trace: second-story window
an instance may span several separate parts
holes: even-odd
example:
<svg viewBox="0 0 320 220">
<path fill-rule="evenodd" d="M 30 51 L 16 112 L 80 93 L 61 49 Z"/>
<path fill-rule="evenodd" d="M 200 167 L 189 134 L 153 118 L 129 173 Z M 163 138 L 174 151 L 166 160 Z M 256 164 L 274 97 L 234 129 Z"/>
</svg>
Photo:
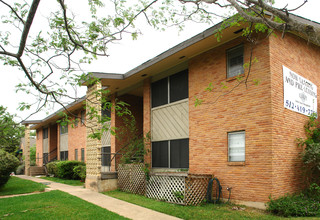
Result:
<svg viewBox="0 0 320 220">
<path fill-rule="evenodd" d="M 243 45 L 238 45 L 240 46 L 237 46 L 228 50 L 227 51 L 227 78 L 235 77 L 236 76 L 244 73 L 244 67 L 243 69 L 244 61 L 244 50 Z"/>
<path fill-rule="evenodd" d="M 184 70 L 175 74 L 155 82 L 151 84 L 152 102 L 152 108 L 171 103 L 184 99 L 188 98 L 188 70 Z"/>
<path fill-rule="evenodd" d="M 68 125 L 60 125 L 60 134 L 64 134 L 68 133 Z"/>
</svg>

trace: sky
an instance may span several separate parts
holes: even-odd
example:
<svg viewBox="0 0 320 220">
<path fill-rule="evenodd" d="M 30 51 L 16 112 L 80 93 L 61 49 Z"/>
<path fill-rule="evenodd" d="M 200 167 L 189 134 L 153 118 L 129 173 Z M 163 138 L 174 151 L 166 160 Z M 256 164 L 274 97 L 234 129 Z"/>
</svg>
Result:
<svg viewBox="0 0 320 220">
<path fill-rule="evenodd" d="M 141 30 L 143 34 L 133 41 L 129 38 L 126 38 L 117 43 L 110 46 L 108 51 L 109 57 L 101 58 L 91 65 L 86 67 L 88 71 L 93 72 L 124 73 L 178 44 L 188 39 L 210 27 L 212 25 L 193 23 L 188 23 L 182 32 L 180 32 L 175 28 L 170 28 L 163 32 L 155 30 L 143 24 L 142 25 Z M 18 103 L 30 99 L 30 95 L 20 92 L 16 93 L 16 89 L 15 86 L 20 82 L 27 82 L 24 73 L 10 67 L 5 66 L 0 62 L 0 72 L 1 78 L 0 85 L 0 104 L 7 108 L 8 112 L 17 115 L 16 121 L 20 121 L 29 116 L 33 111 L 17 111 Z M 320 15 L 319 11 L 320 5 L 320 0 L 310 0 L 300 9 L 294 12 L 295 14 L 320 23 Z M 276 0 L 276 6 L 283 7 L 288 3 L 289 8 L 294 8 L 301 4 L 304 0 Z M 55 108 L 48 111 L 41 112 L 28 119 L 40 120 L 44 118 L 48 115 L 61 108 L 62 107 L 56 105 Z M 79 97 L 85 94 L 86 87 L 79 88 Z M 37 16 L 45 15 L 46 7 L 42 7 L 40 12 Z"/>
</svg>

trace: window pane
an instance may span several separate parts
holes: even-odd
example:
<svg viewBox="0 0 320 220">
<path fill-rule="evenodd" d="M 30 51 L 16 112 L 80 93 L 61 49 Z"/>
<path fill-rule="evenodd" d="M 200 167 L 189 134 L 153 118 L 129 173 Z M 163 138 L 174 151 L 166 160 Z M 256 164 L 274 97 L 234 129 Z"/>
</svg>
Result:
<svg viewBox="0 0 320 220">
<path fill-rule="evenodd" d="M 184 99 L 188 98 L 188 70 L 187 70 L 180 72 L 169 77 L 170 89 L 170 103 Z"/>
<path fill-rule="evenodd" d="M 227 51 L 227 75 L 228 79 L 230 77 L 236 76 L 240 74 L 244 73 L 243 64 L 243 47 L 242 45 L 231 49 Z"/>
<path fill-rule="evenodd" d="M 189 168 L 189 139 L 182 139 L 178 140 L 174 140 L 170 141 L 170 168 Z"/>
<path fill-rule="evenodd" d="M 47 139 L 48 137 L 48 128 L 44 128 L 43 131 L 43 139 Z"/>
<path fill-rule="evenodd" d="M 105 117 L 111 118 L 111 112 L 109 108 L 107 108 L 109 107 L 105 105 L 101 105 L 101 115 Z"/>
<path fill-rule="evenodd" d="M 168 104 L 168 78 L 166 78 L 151 84 L 152 102 L 152 107 L 155 107 L 160 106 L 166 104 Z"/>
<path fill-rule="evenodd" d="M 245 161 L 245 133 L 244 131 L 242 132 L 236 132 L 228 133 L 228 147 L 229 161 Z"/>
<path fill-rule="evenodd" d="M 81 123 L 84 124 L 85 122 L 85 111 L 81 111 Z"/>
<path fill-rule="evenodd" d="M 75 160 L 78 160 L 78 149 L 75 149 Z"/>
<path fill-rule="evenodd" d="M 108 147 L 102 147 L 102 154 L 103 152 L 101 160 L 102 162 L 102 166 L 110 166 L 111 160 L 111 148 L 110 146 Z"/>
<path fill-rule="evenodd" d="M 60 133 L 63 134 L 68 133 L 68 125 L 60 125 Z"/>
<path fill-rule="evenodd" d="M 81 161 L 84 162 L 84 157 L 85 159 L 84 152 L 84 148 L 81 148 Z"/>
<path fill-rule="evenodd" d="M 152 167 L 159 167 L 168 168 L 168 141 L 160 141 L 158 142 L 153 142 L 152 145 Z"/>
</svg>

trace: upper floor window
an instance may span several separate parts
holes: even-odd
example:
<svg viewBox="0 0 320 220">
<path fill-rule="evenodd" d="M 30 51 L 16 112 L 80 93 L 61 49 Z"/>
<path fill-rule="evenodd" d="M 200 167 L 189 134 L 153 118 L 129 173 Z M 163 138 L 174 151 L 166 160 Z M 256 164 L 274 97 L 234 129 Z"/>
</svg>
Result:
<svg viewBox="0 0 320 220">
<path fill-rule="evenodd" d="M 47 139 L 48 137 L 48 128 L 44 128 L 43 131 L 43 139 Z"/>
<path fill-rule="evenodd" d="M 68 125 L 60 125 L 60 134 L 64 134 L 68 133 Z"/>
<path fill-rule="evenodd" d="M 240 46 L 237 46 L 228 50 L 227 51 L 227 78 L 233 77 L 244 73 L 244 67 L 243 69 L 244 61 L 244 50 L 243 45 L 238 45 Z"/>
<path fill-rule="evenodd" d="M 180 72 L 160 80 L 153 83 L 152 82 L 151 88 L 152 108 L 170 103 L 178 101 L 184 99 L 188 98 L 188 70 L 185 70 Z"/>
<path fill-rule="evenodd" d="M 81 111 L 81 124 L 84 125 L 85 123 L 85 111 Z"/>
</svg>

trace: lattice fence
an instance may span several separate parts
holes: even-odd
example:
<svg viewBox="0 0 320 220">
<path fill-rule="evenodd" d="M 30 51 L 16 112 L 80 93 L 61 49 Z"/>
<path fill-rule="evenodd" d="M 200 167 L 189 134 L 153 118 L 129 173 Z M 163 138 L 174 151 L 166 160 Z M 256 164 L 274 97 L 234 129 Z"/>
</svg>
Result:
<svg viewBox="0 0 320 220">
<path fill-rule="evenodd" d="M 185 192 L 185 196 L 184 201 L 185 205 L 197 205 L 201 203 L 206 197 L 206 194 L 209 181 L 210 180 L 212 176 L 210 175 L 201 175 L 189 174 L 187 178 L 186 177 Z"/>
<path fill-rule="evenodd" d="M 168 202 L 173 203 L 185 205 L 198 205 L 204 200 L 206 196 L 207 188 L 211 175 L 200 175 L 181 173 L 156 173 L 150 174 L 150 178 L 147 182 L 145 178 L 144 165 L 142 164 L 127 164 L 123 165 L 119 165 L 118 170 L 118 186 L 120 190 L 129 192 L 137 194 L 145 195 L 146 197 Z"/>
<path fill-rule="evenodd" d="M 120 190 L 130 192 L 136 194 L 144 195 L 145 193 L 145 187 L 146 183 L 145 182 L 145 178 L 144 165 L 142 164 L 119 164 L 118 169 L 118 186 Z"/>
<path fill-rule="evenodd" d="M 152 174 L 154 175 L 151 175 L 149 180 L 147 184 L 146 197 L 151 198 L 158 200 L 165 201 L 172 203 L 180 204 L 184 204 L 185 186 L 185 176 L 179 176 L 167 174 L 163 175 Z"/>
</svg>

